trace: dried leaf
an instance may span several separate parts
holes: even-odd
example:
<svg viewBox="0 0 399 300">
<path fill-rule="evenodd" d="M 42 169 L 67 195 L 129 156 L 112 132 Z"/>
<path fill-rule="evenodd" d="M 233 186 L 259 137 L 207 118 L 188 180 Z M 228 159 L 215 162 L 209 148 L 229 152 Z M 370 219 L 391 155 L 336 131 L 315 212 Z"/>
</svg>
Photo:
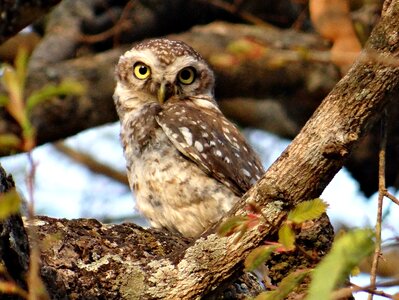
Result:
<svg viewBox="0 0 399 300">
<path fill-rule="evenodd" d="M 331 58 L 332 62 L 339 66 L 344 74 L 348 68 L 353 62 L 361 50 L 361 45 L 356 34 L 350 14 L 349 2 L 346 0 L 337 0 L 333 1 L 327 0 L 309 0 L 309 10 L 311 19 L 314 26 L 321 36 L 332 41 L 333 45 L 331 49 Z"/>
<path fill-rule="evenodd" d="M 20 296 L 23 298 L 27 298 L 27 293 L 20 287 L 15 283 L 14 282 L 4 281 L 0 281 L 0 294 L 15 294 Z"/>
</svg>

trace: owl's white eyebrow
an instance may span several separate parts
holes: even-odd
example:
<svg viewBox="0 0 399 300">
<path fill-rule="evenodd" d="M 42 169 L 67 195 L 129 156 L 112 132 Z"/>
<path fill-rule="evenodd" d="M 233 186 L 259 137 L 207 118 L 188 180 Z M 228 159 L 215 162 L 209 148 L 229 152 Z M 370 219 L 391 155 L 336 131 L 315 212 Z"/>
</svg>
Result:
<svg viewBox="0 0 399 300">
<path fill-rule="evenodd" d="M 179 57 L 177 57 L 173 63 L 173 65 L 176 70 L 180 70 L 186 67 L 192 67 L 197 68 L 197 65 L 194 63 L 193 65 L 193 61 L 191 57 L 181 56 Z"/>
<path fill-rule="evenodd" d="M 159 61 L 152 51 L 149 49 L 138 51 L 134 49 L 131 50 L 126 52 L 123 56 L 124 59 L 130 59 L 134 57 L 135 61 L 139 61 L 144 63 L 150 66 L 155 66 L 159 64 Z"/>
</svg>

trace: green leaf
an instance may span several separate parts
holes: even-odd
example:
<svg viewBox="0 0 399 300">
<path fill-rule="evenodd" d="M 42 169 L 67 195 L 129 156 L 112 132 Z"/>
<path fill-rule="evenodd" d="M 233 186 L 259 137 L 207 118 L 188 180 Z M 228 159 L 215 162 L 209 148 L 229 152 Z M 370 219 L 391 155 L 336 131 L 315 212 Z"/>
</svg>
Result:
<svg viewBox="0 0 399 300">
<path fill-rule="evenodd" d="M 328 206 L 328 204 L 321 199 L 319 198 L 315 198 L 315 199 L 307 201 L 300 203 L 291 211 L 289 213 L 287 217 L 287 221 L 288 220 L 298 224 L 307 221 L 318 218 L 319 217 L 325 212 Z"/>
<path fill-rule="evenodd" d="M 59 85 L 55 85 L 49 84 L 38 90 L 33 92 L 28 98 L 26 102 L 26 107 L 28 115 L 34 107 L 39 104 L 56 96 L 69 95 L 80 95 L 84 94 L 85 90 L 84 86 L 80 83 L 76 81 L 66 79 L 66 80 L 62 81 Z"/>
<path fill-rule="evenodd" d="M 20 90 L 19 87 L 18 77 L 17 76 L 16 71 L 11 65 L 5 64 L 4 65 L 3 69 L 2 84 L 9 94 L 11 99 L 11 94 L 14 94 L 15 92 Z"/>
<path fill-rule="evenodd" d="M 243 225 L 247 222 L 248 222 L 248 217 L 246 216 L 236 216 L 229 218 L 224 222 L 220 225 L 217 231 L 218 235 L 223 236 L 228 236 L 241 230 Z"/>
<path fill-rule="evenodd" d="M 6 95 L 2 94 L 0 94 L 0 107 L 4 107 L 5 106 L 9 103 L 9 99 Z"/>
<path fill-rule="evenodd" d="M 295 247 L 295 234 L 291 227 L 287 224 L 285 222 L 280 228 L 278 232 L 279 239 L 278 242 L 282 244 L 286 249 L 287 250 L 293 250 Z"/>
<path fill-rule="evenodd" d="M 21 201 L 19 196 L 15 189 L 12 190 L 3 194 L 0 194 L 0 220 L 6 219 L 6 218 L 15 213 L 19 212 L 20 208 L 20 205 Z"/>
<path fill-rule="evenodd" d="M 368 229 L 356 229 L 340 237 L 334 242 L 331 250 L 318 265 L 312 273 L 312 280 L 306 300 L 330 299 L 330 296 L 334 289 L 343 283 L 347 278 L 354 267 L 358 265 L 361 261 L 372 253 L 374 249 L 373 232 Z"/>
<path fill-rule="evenodd" d="M 20 85 L 16 71 L 13 67 L 5 64 L 5 66 L 3 69 L 2 84 L 7 92 L 8 99 L 7 103 L 5 107 L 10 114 L 19 124 L 23 123 L 24 116 L 23 101 L 22 96 L 24 91 L 20 87 Z"/>
<path fill-rule="evenodd" d="M 304 279 L 310 272 L 310 270 L 298 270 L 289 274 L 289 275 L 282 279 L 276 290 L 260 293 L 254 300 L 284 300 Z"/>
<path fill-rule="evenodd" d="M 264 245 L 266 246 L 262 246 L 258 247 L 251 251 L 247 257 L 244 262 L 245 270 L 249 272 L 253 271 L 254 270 L 266 261 L 267 261 L 270 256 L 278 246 L 276 245 Z"/>
<path fill-rule="evenodd" d="M 28 59 L 29 58 L 27 49 L 24 47 L 19 47 L 18 50 L 17 55 L 15 59 L 15 64 L 16 74 L 18 81 L 20 90 L 23 91 L 25 87 L 26 76 Z"/>
<path fill-rule="evenodd" d="M 0 134 L 0 148 L 17 148 L 19 147 L 21 143 L 21 139 L 17 136 L 13 134 Z"/>
</svg>

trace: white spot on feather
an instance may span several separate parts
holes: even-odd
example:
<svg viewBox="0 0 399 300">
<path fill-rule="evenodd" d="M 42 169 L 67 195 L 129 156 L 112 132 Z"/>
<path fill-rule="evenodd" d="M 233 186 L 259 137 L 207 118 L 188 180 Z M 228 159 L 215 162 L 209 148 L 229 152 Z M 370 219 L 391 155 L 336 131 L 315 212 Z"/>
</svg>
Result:
<svg viewBox="0 0 399 300">
<path fill-rule="evenodd" d="M 193 143 L 193 139 L 192 134 L 188 128 L 186 127 L 179 127 L 179 130 L 182 134 L 185 140 L 190 147 Z"/>
<path fill-rule="evenodd" d="M 222 152 L 220 150 L 216 150 L 215 152 L 216 156 L 222 157 Z"/>
<path fill-rule="evenodd" d="M 195 148 L 200 152 L 202 152 L 204 147 L 203 146 L 199 141 L 195 141 L 194 144 Z"/>
<path fill-rule="evenodd" d="M 252 177 L 251 176 L 250 172 L 246 169 L 242 168 L 241 170 L 244 175 L 248 177 Z"/>
</svg>

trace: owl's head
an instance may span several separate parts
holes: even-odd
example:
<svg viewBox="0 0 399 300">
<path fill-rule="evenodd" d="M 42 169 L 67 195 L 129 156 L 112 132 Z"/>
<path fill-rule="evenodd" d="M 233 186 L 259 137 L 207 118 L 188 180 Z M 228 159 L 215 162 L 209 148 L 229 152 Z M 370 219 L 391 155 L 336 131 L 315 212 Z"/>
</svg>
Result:
<svg viewBox="0 0 399 300">
<path fill-rule="evenodd" d="M 146 102 L 157 101 L 162 104 L 168 101 L 178 101 L 198 96 L 213 96 L 214 76 L 212 71 L 208 65 L 198 52 L 183 42 L 164 39 L 153 39 L 133 45 L 133 48 L 121 56 L 116 68 L 117 86 L 117 91 L 119 88 L 119 94 L 126 93 L 125 99 L 138 100 Z"/>
</svg>

